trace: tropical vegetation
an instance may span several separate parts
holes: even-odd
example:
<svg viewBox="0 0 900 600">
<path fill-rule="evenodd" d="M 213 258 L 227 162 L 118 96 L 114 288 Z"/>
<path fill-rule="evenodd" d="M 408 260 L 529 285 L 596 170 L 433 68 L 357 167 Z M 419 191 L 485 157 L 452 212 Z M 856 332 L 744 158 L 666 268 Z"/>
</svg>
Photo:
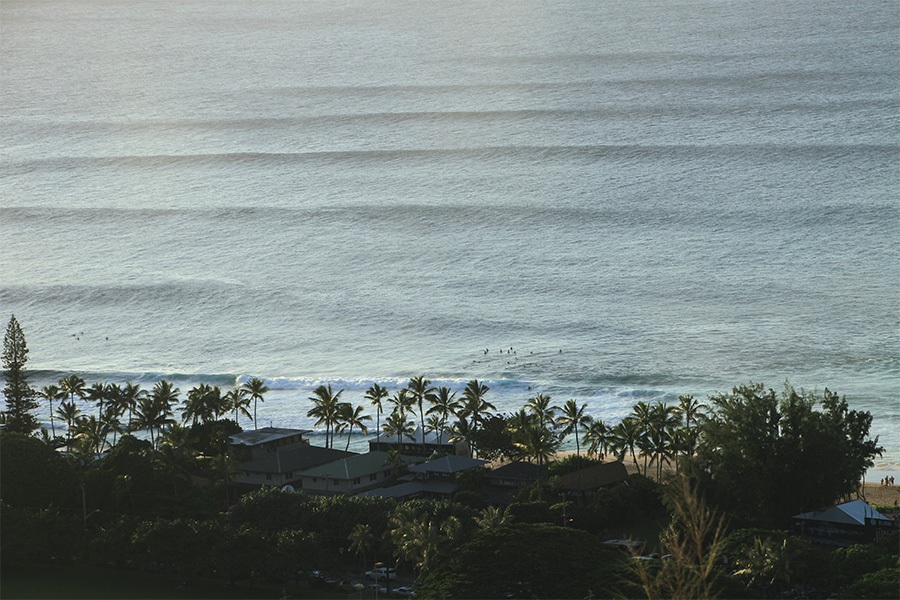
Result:
<svg viewBox="0 0 900 600">
<path fill-rule="evenodd" d="M 227 390 L 203 383 L 183 391 L 165 379 L 146 389 L 137 383 L 87 382 L 73 372 L 35 392 L 26 381 L 24 334 L 12 319 L 3 348 L 7 395 L 6 428 L 0 435 L 0 545 L 4 570 L 56 560 L 169 575 L 185 582 L 268 582 L 300 596 L 316 577 L 310 572 L 357 573 L 377 562 L 396 566 L 404 579 L 417 581 L 417 597 L 596 597 L 772 597 L 800 591 L 835 592 L 846 597 L 897 597 L 897 539 L 834 551 L 789 536 L 790 515 L 852 496 L 881 447 L 869 435 L 872 417 L 833 392 L 813 393 L 786 386 L 781 394 L 758 384 L 742 385 L 701 402 L 688 394 L 672 402 L 639 402 L 619 422 L 607 422 L 589 413 L 589 405 L 570 399 L 559 403 L 543 392 L 524 399 L 521 410 L 499 414 L 484 383 L 473 379 L 458 390 L 436 386 L 423 375 L 394 391 L 373 383 L 360 406 L 343 400 L 343 391 L 324 383 L 312 392 L 308 414 L 324 432 L 324 446 L 348 448 L 353 434 L 398 442 L 425 431 L 449 442 L 463 442 L 473 456 L 491 460 L 531 462 L 545 474 L 504 506 L 488 502 L 483 472 L 460 473 L 454 501 L 418 500 L 400 502 L 375 496 L 320 496 L 265 488 L 238 496 L 232 486 L 237 463 L 226 442 L 249 419 L 257 428 L 257 408 L 269 391 L 265 382 L 254 377 Z M 622 461 L 632 472 L 627 481 L 572 499 L 560 485 L 563 476 L 606 460 Z M 601 542 L 607 537 L 639 536 L 665 560 L 637 561 Z M 557 451 L 571 439 L 575 454 L 560 460 Z"/>
</svg>

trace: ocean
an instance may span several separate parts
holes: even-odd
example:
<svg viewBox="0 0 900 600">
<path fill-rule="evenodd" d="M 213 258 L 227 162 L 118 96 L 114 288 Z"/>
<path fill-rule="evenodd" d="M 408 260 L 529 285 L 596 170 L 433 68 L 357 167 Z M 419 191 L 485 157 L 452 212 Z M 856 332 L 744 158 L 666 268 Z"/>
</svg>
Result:
<svg viewBox="0 0 900 600">
<path fill-rule="evenodd" d="M 91 383 L 173 379 L 183 392 L 202 381 L 227 388 L 250 377 L 263 377 L 272 389 L 259 409 L 260 425 L 310 428 L 311 389 L 327 382 L 355 404 L 374 381 L 394 391 L 418 374 L 460 390 L 469 379 L 484 380 L 499 411 L 513 411 L 538 392 L 587 403 L 590 415 L 615 423 L 638 401 L 673 401 L 682 393 L 704 397 L 750 381 L 840 392 L 855 409 L 870 411 L 885 454 L 869 477 L 900 471 L 900 364 L 898 360 L 898 171 L 900 119 L 900 6 L 897 1 L 587 0 L 454 0 L 365 2 L 358 0 L 43 0 L 0 2 L 0 315 L 15 314 L 27 336 L 32 384 L 44 385 L 74 371 Z"/>
</svg>

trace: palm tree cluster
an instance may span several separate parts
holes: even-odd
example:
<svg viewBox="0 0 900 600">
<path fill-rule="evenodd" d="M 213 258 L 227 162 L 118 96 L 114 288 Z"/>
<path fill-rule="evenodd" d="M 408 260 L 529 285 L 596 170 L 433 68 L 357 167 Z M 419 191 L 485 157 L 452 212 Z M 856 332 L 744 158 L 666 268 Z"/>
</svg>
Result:
<svg viewBox="0 0 900 600">
<path fill-rule="evenodd" d="M 675 461 L 676 472 L 678 465 L 678 458 L 693 455 L 698 441 L 698 425 L 706 418 L 708 408 L 690 395 L 679 396 L 678 405 L 659 402 L 651 404 L 641 401 L 635 404 L 631 413 L 614 426 L 609 426 L 599 419 L 590 421 L 585 432 L 585 440 L 588 445 L 588 454 L 604 458 L 606 454 L 614 455 L 618 460 L 624 460 L 626 455 L 630 455 L 637 472 L 650 476 L 652 470 L 658 480 L 663 471 Z M 640 455 L 643 464 L 637 459 Z"/>
<path fill-rule="evenodd" d="M 252 418 L 248 409 L 251 401 L 258 402 L 268 390 L 261 379 L 254 378 L 223 394 L 219 387 L 202 383 L 188 391 L 183 401 L 180 397 L 180 390 L 167 380 L 160 380 L 149 390 L 142 389 L 141 385 L 130 382 L 123 384 L 97 383 L 87 386 L 84 379 L 75 374 L 69 374 L 54 385 L 43 386 L 38 395 L 48 402 L 52 436 L 52 440 L 57 440 L 55 425 L 57 418 L 66 424 L 65 445 L 87 455 L 99 453 L 108 443 L 115 445 L 118 434 L 146 431 L 153 448 L 158 450 L 163 436 L 177 429 L 176 410 L 180 413 L 182 423 L 194 426 L 220 420 L 233 411 L 235 422 L 243 415 Z M 96 404 L 96 414 L 84 414 L 81 405 L 77 401 Z M 60 402 L 54 410 L 54 401 Z"/>
</svg>

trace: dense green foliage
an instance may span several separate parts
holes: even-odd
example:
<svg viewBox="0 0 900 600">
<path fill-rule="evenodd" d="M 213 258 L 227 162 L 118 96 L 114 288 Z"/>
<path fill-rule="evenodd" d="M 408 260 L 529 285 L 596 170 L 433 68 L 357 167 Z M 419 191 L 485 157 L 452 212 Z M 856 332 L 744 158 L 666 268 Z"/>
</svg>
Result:
<svg viewBox="0 0 900 600">
<path fill-rule="evenodd" d="M 839 591 L 846 597 L 897 597 L 897 540 L 836 550 L 811 545 L 770 528 L 786 526 L 792 514 L 825 505 L 852 492 L 880 449 L 869 437 L 871 415 L 849 409 L 846 400 L 827 390 L 821 395 L 786 388 L 782 395 L 752 384 L 709 398 L 709 407 L 686 395 L 673 404 L 639 402 L 625 419 L 612 426 L 586 416 L 574 400 L 555 407 L 549 396 L 538 394 L 512 415 L 495 415 L 484 384 L 471 380 L 459 396 L 418 376 L 396 394 L 375 386 L 366 392 L 387 437 L 409 435 L 416 424 L 446 440 L 466 441 L 477 455 L 546 463 L 565 437 L 574 436 L 580 455 L 549 463 L 544 475 L 506 507 L 487 506 L 484 475 L 474 471 L 459 476 L 455 502 L 416 500 L 400 503 L 378 497 L 314 496 L 265 488 L 237 498 L 230 483 L 241 457 L 227 453 L 227 440 L 242 417 L 256 419 L 256 406 L 268 389 L 258 378 L 224 393 L 217 387 L 201 384 L 184 394 L 167 380 L 146 391 L 134 384 L 90 384 L 73 373 L 40 392 L 65 435 L 45 436 L 45 441 L 9 429 L 0 434 L 0 550 L 5 562 L 71 560 L 161 573 L 187 580 L 252 581 L 303 587 L 306 579 L 297 574 L 313 569 L 356 574 L 376 561 L 395 564 L 406 577 L 419 579 L 418 597 L 636 597 L 691 596 L 768 597 L 796 590 Z M 367 425 L 361 408 L 339 401 L 340 393 L 325 385 L 315 392 L 313 414 L 327 430 L 328 446 Z M 579 495 L 563 489 L 564 475 L 593 465 L 606 454 L 628 462 L 637 472 L 623 482 Z M 671 559 L 637 561 L 601 542 L 608 537 L 640 539 Z M 24 381 L 25 340 L 13 319 L 4 354 L 5 371 L 20 369 L 9 381 Z M 766 528 L 738 530 L 722 541 L 722 524 Z M 394 404 L 386 419 L 380 420 L 384 401 Z"/>
<path fill-rule="evenodd" d="M 786 388 L 780 399 L 773 389 L 765 390 L 761 384 L 736 387 L 730 394 L 719 394 L 709 398 L 714 408 L 700 429 L 700 442 L 690 470 L 700 481 L 702 490 L 737 523 L 764 527 L 785 526 L 794 514 L 828 505 L 854 491 L 865 472 L 881 449 L 868 437 L 872 418 L 869 413 L 850 410 L 845 399 L 826 389 L 822 395 Z"/>
<path fill-rule="evenodd" d="M 522 523 L 476 531 L 469 540 L 457 547 L 424 581 L 419 592 L 420 597 L 443 598 L 569 598 L 610 597 L 617 588 L 627 557 L 604 543 L 597 537 L 578 530 L 545 524 L 529 524 Z"/>
</svg>

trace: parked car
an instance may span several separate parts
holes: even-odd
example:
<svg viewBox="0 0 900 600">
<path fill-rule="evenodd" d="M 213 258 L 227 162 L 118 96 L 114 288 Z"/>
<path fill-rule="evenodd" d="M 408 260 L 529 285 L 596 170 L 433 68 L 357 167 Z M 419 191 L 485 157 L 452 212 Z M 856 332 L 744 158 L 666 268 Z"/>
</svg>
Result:
<svg viewBox="0 0 900 600">
<path fill-rule="evenodd" d="M 384 579 L 396 579 L 396 574 L 394 569 L 390 567 L 377 567 L 365 573 L 367 578 L 377 581 Z"/>
<path fill-rule="evenodd" d="M 415 592 L 413 588 L 409 586 L 402 586 L 395 589 L 392 593 L 396 596 L 402 598 L 415 598 Z"/>
</svg>

